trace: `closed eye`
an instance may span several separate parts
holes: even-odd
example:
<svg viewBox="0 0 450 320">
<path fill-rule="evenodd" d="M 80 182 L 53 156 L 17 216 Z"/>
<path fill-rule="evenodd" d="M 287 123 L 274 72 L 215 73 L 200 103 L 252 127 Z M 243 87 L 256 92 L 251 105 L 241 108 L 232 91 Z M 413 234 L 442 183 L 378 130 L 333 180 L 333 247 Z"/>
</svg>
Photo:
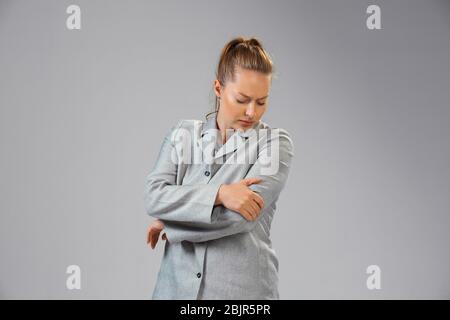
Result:
<svg viewBox="0 0 450 320">
<path fill-rule="evenodd" d="M 239 103 L 241 104 L 248 103 L 245 101 L 235 100 Z M 258 105 L 262 106 L 266 103 L 264 102 L 262 103 L 258 103 Z"/>
</svg>

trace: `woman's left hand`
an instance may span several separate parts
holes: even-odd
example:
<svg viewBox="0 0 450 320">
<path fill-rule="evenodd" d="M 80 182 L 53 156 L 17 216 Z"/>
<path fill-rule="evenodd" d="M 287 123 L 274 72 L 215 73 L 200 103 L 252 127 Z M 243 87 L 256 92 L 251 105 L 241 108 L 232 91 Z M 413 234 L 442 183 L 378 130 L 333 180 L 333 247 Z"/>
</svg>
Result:
<svg viewBox="0 0 450 320">
<path fill-rule="evenodd" d="M 147 244 L 150 244 L 151 248 L 154 249 L 158 241 L 160 232 L 163 230 L 164 226 L 163 222 L 161 220 L 157 219 L 151 223 L 147 231 Z M 167 239 L 165 232 L 162 236 L 162 240 L 167 240 Z"/>
</svg>

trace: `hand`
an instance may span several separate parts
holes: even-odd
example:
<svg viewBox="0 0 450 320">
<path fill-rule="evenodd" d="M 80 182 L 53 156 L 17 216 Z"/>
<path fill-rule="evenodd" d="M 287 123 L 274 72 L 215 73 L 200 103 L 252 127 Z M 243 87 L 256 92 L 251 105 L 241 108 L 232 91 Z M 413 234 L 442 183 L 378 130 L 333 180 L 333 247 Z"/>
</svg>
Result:
<svg viewBox="0 0 450 320">
<path fill-rule="evenodd" d="M 151 248 L 154 249 L 158 241 L 160 232 L 163 230 L 164 226 L 163 222 L 161 220 L 157 219 L 156 220 L 152 222 L 147 231 L 147 244 L 151 243 L 150 244 Z M 167 237 L 165 233 L 162 236 L 162 240 L 167 240 Z"/>
<path fill-rule="evenodd" d="M 262 182 L 263 180 L 259 178 L 246 178 L 236 183 L 230 184 L 223 184 L 219 189 L 215 203 L 215 205 L 220 204 L 231 210 L 235 211 L 242 215 L 246 219 L 250 221 L 256 220 L 264 206 L 264 200 L 259 194 L 251 190 L 248 186 L 253 184 Z"/>
</svg>

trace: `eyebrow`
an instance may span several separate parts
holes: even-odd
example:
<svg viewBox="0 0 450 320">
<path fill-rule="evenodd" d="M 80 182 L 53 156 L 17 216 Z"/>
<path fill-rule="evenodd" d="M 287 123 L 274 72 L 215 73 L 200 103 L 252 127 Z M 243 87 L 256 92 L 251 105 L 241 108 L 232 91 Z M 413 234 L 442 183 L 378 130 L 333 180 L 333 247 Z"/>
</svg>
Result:
<svg viewBox="0 0 450 320">
<path fill-rule="evenodd" d="M 247 98 L 252 98 L 240 92 L 238 92 L 239 94 Z M 256 100 L 260 100 L 268 97 L 268 94 L 267 96 L 259 98 L 260 99 L 256 99 Z"/>
</svg>

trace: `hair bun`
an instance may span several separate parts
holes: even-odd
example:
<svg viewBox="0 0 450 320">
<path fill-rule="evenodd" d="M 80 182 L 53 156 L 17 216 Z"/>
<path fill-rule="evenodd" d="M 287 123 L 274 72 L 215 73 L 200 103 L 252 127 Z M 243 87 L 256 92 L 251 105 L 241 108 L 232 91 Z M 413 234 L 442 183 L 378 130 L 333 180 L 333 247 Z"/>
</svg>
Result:
<svg viewBox="0 0 450 320">
<path fill-rule="evenodd" d="M 250 39 L 245 40 L 246 43 L 250 45 L 256 46 L 262 48 L 262 45 L 259 40 L 258 40 L 254 38 L 250 38 Z"/>
<path fill-rule="evenodd" d="M 227 49 L 231 50 L 238 46 L 242 44 L 248 46 L 255 46 L 261 48 L 262 48 L 262 44 L 258 39 L 254 38 L 245 38 L 241 36 L 234 39 L 229 43 L 229 48 Z"/>
</svg>

